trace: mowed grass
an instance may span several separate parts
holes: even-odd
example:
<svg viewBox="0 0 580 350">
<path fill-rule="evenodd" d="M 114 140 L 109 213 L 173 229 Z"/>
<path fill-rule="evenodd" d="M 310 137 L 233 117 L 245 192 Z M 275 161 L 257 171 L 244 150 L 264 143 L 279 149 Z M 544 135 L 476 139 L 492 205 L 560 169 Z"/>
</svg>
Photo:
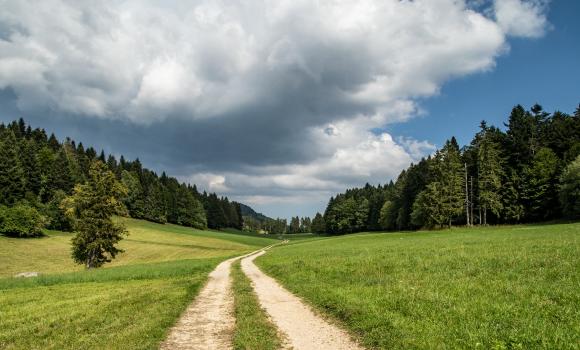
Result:
<svg viewBox="0 0 580 350">
<path fill-rule="evenodd" d="M 235 350 L 270 350 L 279 349 L 281 344 L 276 327 L 270 321 L 266 313 L 260 306 L 259 302 L 249 279 L 241 270 L 240 262 L 233 263 L 232 270 L 233 290 L 235 298 L 235 309 L 236 325 L 233 344 Z"/>
<path fill-rule="evenodd" d="M 217 232 L 203 231 L 170 224 L 164 225 L 138 220 L 123 218 L 117 218 L 127 226 L 129 234 L 119 245 L 125 252 L 118 255 L 112 263 L 105 265 L 108 267 L 185 259 L 197 259 L 229 256 L 234 254 L 252 251 L 262 246 L 270 244 L 276 240 L 270 238 L 239 235 Z M 8 277 L 23 272 L 38 272 L 42 274 L 83 270 L 83 266 L 75 264 L 72 260 L 70 255 L 71 249 L 70 240 L 74 234 L 55 231 L 47 231 L 45 237 L 29 239 L 19 239 L 0 236 L 0 277 Z"/>
<path fill-rule="evenodd" d="M 215 232 L 199 231 L 172 225 L 160 225 L 134 220 L 122 219 L 127 225 L 131 235 L 121 245 L 127 251 L 105 268 L 87 271 L 73 264 L 70 258 L 70 234 L 52 232 L 46 237 L 37 239 L 17 240 L 0 237 L 0 270 L 2 275 L 9 276 L 21 271 L 37 271 L 43 273 L 37 278 L 0 278 L 0 349 L 156 349 L 165 337 L 168 330 L 202 287 L 209 273 L 221 261 L 228 257 L 245 253 L 270 244 L 273 240 Z M 57 274 L 49 273 L 56 271 L 70 271 Z"/>
<path fill-rule="evenodd" d="M 559 224 L 448 230 L 437 232 L 362 234 L 293 243 L 273 249 L 256 261 L 258 265 L 296 294 L 302 296 L 320 311 L 341 323 L 369 348 L 398 349 L 441 349 L 450 348 L 493 349 L 580 349 L 580 224 Z"/>
</svg>

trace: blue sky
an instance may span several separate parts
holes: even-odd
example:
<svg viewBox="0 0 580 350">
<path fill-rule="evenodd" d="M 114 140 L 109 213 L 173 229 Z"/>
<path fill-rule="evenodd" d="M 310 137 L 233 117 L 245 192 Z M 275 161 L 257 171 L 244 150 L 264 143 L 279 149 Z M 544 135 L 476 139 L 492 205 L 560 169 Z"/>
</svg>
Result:
<svg viewBox="0 0 580 350">
<path fill-rule="evenodd" d="M 6 0 L 0 13 L 0 121 L 10 121 L 20 117 L 61 137 L 67 136 L 110 153 L 140 159 L 146 167 L 247 204 L 271 217 L 311 216 L 324 209 L 329 197 L 352 187 L 389 182 L 411 163 L 430 153 L 453 134 L 463 144 L 468 143 L 482 119 L 501 127 L 515 103 L 529 107 L 538 101 L 548 112 L 557 109 L 572 113 L 580 101 L 580 23 L 580 1 L 566 0 L 341 0 L 233 0 L 226 2 L 195 0 L 189 2 L 137 0 L 87 2 Z"/>
<path fill-rule="evenodd" d="M 506 122 L 512 107 L 516 104 L 520 104 L 528 108 L 537 102 L 550 112 L 557 110 L 573 113 L 580 102 L 580 22 L 578 18 L 580 11 L 580 1 L 570 0 L 554 0 L 550 5 L 548 16 L 551 27 L 541 39 L 511 39 L 509 52 L 499 57 L 495 68 L 488 72 L 480 73 L 450 81 L 444 85 L 439 95 L 425 99 L 422 103 L 427 115 L 406 122 L 392 125 L 386 129 L 394 134 L 428 140 L 439 146 L 443 144 L 450 136 L 456 136 L 461 144 L 469 143 L 477 129 L 481 120 L 486 120 L 490 124 L 500 127 Z"/>
</svg>

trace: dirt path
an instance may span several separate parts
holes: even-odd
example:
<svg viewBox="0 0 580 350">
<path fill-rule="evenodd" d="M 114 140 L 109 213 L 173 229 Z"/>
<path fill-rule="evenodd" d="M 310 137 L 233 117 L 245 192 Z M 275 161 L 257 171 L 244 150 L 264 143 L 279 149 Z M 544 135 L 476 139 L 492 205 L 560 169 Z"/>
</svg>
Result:
<svg viewBox="0 0 580 350">
<path fill-rule="evenodd" d="M 298 298 L 278 284 L 275 280 L 261 272 L 253 262 L 255 258 L 265 253 L 265 249 L 257 253 L 243 258 L 241 264 L 243 272 L 251 279 L 261 305 L 265 309 L 279 329 L 285 335 L 288 346 L 296 350 L 310 350 L 314 349 L 321 350 L 363 349 L 351 339 L 347 333 L 318 316 Z"/>
<path fill-rule="evenodd" d="M 232 349 L 232 337 L 235 326 L 234 309 L 234 299 L 231 289 L 230 271 L 232 263 L 239 259 L 249 256 L 257 252 L 255 252 L 241 256 L 232 258 L 222 262 L 209 274 L 207 283 L 202 289 L 192 304 L 190 304 L 179 320 L 172 328 L 166 340 L 159 346 L 163 350 L 217 349 L 221 350 Z M 275 244 L 262 249 L 270 249 Z"/>
<path fill-rule="evenodd" d="M 231 293 L 230 268 L 232 263 L 240 257 L 236 257 L 222 262 L 210 273 L 208 281 L 194 301 L 187 309 L 175 326 L 171 330 L 166 340 L 162 343 L 160 348 L 165 350 L 198 349 L 232 349 L 231 338 L 235 323 L 233 312 L 233 297 Z"/>
</svg>

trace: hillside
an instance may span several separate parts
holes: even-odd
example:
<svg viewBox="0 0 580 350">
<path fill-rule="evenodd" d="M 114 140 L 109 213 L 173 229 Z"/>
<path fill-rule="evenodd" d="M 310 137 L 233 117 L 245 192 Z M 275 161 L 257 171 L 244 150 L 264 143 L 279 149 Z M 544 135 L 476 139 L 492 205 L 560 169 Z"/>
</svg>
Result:
<svg viewBox="0 0 580 350">
<path fill-rule="evenodd" d="M 261 213 L 256 212 L 254 209 L 249 206 L 242 203 L 240 203 L 241 212 L 243 217 L 248 217 L 258 221 L 263 222 L 269 220 L 273 220 Z"/>
<path fill-rule="evenodd" d="M 46 349 L 155 349 L 164 338 L 167 331 L 203 285 L 209 272 L 221 261 L 227 257 L 246 253 L 275 242 L 273 239 L 198 230 L 168 224 L 162 225 L 134 219 L 121 219 L 127 226 L 130 234 L 120 245 L 126 252 L 102 269 L 84 272 L 80 265 L 74 265 L 70 257 L 70 242 L 71 234 L 53 231 L 43 238 L 25 240 L 0 236 L 0 344 L 0 348 L 21 349 L 39 348 Z M 23 279 L 9 277 L 20 272 L 41 272 L 41 277 Z"/>
</svg>

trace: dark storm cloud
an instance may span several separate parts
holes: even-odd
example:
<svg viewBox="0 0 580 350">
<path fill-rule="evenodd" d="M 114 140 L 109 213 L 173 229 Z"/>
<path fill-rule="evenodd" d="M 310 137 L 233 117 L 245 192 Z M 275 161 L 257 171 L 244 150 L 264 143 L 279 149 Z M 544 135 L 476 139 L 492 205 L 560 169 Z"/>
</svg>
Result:
<svg viewBox="0 0 580 350">
<path fill-rule="evenodd" d="M 433 96 L 447 79 L 493 68 L 497 56 L 506 49 L 505 35 L 540 36 L 546 23 L 542 1 L 499 0 L 485 7 L 486 15 L 469 9 L 483 7 L 452 0 L 403 2 L 378 0 L 350 1 L 195 1 L 191 3 L 150 1 L 72 2 L 49 0 L 40 2 L 21 0 L 4 2 L 0 20 L 0 118 L 5 121 L 22 116 L 33 124 L 116 154 L 140 158 L 147 167 L 166 171 L 187 181 L 206 181 L 205 186 L 239 196 L 267 198 L 307 197 L 307 193 L 328 193 L 363 182 L 384 182 L 412 160 L 434 148 L 426 142 L 394 139 L 386 133 L 372 133 L 386 124 L 404 120 L 416 113 L 415 97 Z M 540 25 L 512 27 L 508 21 L 515 16 Z"/>
</svg>

